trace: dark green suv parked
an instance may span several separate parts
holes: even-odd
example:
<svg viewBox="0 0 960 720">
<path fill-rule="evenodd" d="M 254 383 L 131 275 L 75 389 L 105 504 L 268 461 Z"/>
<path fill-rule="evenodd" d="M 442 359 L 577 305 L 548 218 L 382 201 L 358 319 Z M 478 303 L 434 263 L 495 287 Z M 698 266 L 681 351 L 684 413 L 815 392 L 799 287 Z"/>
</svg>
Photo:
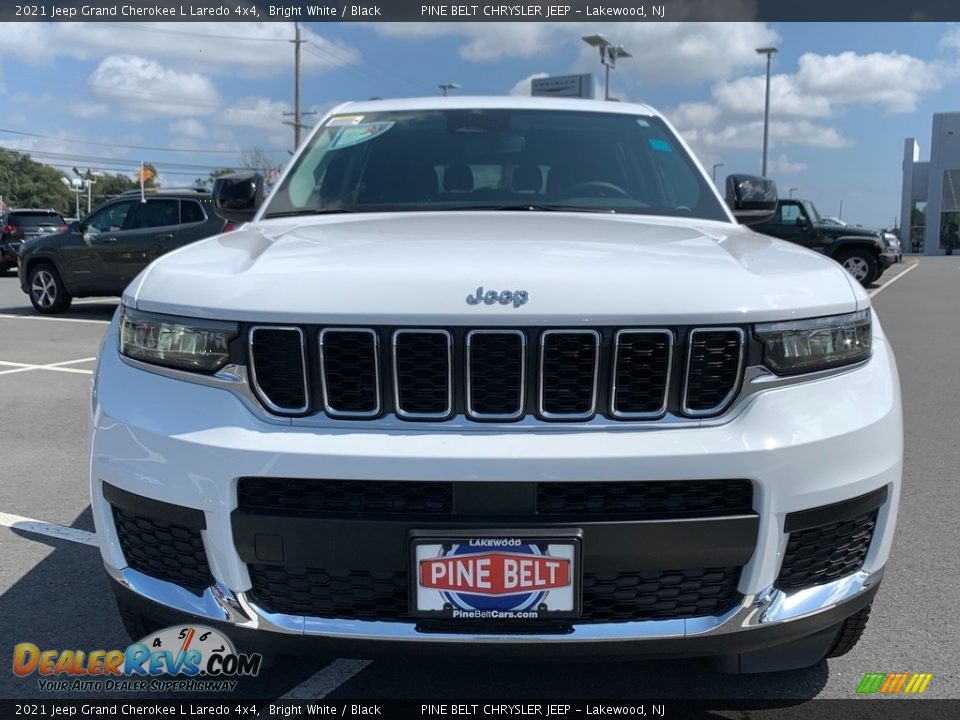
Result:
<svg viewBox="0 0 960 720">
<path fill-rule="evenodd" d="M 74 297 L 93 296 L 117 296 L 150 262 L 167 252 L 187 244 L 225 231 L 226 222 L 214 213 L 209 191 L 193 189 L 147 191 L 144 201 L 139 190 L 128 192 L 104 203 L 63 232 L 42 236 L 25 243 L 20 250 L 19 277 L 22 290 L 28 294 L 35 309 L 44 314 L 62 313 L 68 309 Z"/>
<path fill-rule="evenodd" d="M 838 262 L 859 282 L 864 286 L 870 285 L 889 267 L 897 261 L 896 251 L 885 241 L 883 231 L 827 223 L 822 219 L 811 201 L 796 199 L 779 199 L 777 213 L 768 221 L 750 226 L 756 232 L 786 240 L 825 254 Z"/>
</svg>

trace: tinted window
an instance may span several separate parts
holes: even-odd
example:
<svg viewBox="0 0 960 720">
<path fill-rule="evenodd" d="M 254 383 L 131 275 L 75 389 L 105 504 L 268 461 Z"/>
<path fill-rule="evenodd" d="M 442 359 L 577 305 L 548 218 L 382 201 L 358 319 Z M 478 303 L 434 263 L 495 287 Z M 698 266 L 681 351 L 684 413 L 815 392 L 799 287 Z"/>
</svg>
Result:
<svg viewBox="0 0 960 720">
<path fill-rule="evenodd" d="M 330 210 L 372 211 L 445 210 L 536 205 L 576 210 L 669 215 L 724 220 L 729 219 L 705 178 L 670 130 L 658 118 L 617 113 L 494 109 L 490 110 L 410 111 L 334 117 L 315 136 L 277 192 L 265 215 Z"/>
<path fill-rule="evenodd" d="M 23 228 L 34 227 L 45 227 L 54 226 L 59 227 L 66 224 L 61 216 L 57 213 L 43 212 L 31 213 L 15 212 L 10 214 L 8 222 L 13 225 Z"/>
<path fill-rule="evenodd" d="M 152 199 L 137 208 L 132 227 L 136 229 L 140 229 L 169 226 L 179 224 L 179 199 Z"/>
<path fill-rule="evenodd" d="M 798 219 L 802 217 L 800 206 L 791 204 L 792 205 L 781 205 L 779 216 L 780 223 L 786 225 L 796 225 Z"/>
<path fill-rule="evenodd" d="M 102 232 L 116 232 L 124 229 L 131 209 L 134 203 L 129 201 L 112 204 L 94 212 L 83 224 L 84 231 L 97 233 Z"/>
<path fill-rule="evenodd" d="M 206 217 L 202 208 L 199 202 L 190 200 L 181 200 L 181 222 L 185 224 L 204 221 Z"/>
</svg>

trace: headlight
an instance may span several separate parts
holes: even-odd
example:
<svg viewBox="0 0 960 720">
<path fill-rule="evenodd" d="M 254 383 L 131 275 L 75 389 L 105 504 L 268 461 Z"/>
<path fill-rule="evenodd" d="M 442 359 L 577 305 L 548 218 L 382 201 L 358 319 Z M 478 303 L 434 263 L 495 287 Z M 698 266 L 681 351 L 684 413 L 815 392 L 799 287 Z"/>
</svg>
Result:
<svg viewBox="0 0 960 720">
<path fill-rule="evenodd" d="M 133 359 L 179 369 L 213 373 L 225 365 L 229 358 L 228 344 L 238 333 L 237 324 L 231 323 L 144 313 L 123 307 L 120 325 L 120 353 Z"/>
<path fill-rule="evenodd" d="M 849 314 L 806 320 L 761 324 L 755 326 L 755 333 L 764 346 L 763 356 L 765 365 L 774 372 L 782 375 L 816 371 L 860 362 L 870 357 L 872 336 L 870 310 L 864 310 Z"/>
</svg>

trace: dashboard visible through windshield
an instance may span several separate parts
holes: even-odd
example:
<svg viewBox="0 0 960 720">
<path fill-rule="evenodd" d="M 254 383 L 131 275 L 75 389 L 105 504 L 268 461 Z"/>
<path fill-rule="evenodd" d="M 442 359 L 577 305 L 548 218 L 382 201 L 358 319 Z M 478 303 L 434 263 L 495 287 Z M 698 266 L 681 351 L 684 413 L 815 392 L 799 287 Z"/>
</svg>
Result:
<svg viewBox="0 0 960 720">
<path fill-rule="evenodd" d="M 726 221 L 728 216 L 691 158 L 659 117 L 602 112 L 507 109 L 459 109 L 340 114 L 332 117 L 315 133 L 265 210 L 264 217 L 320 213 L 398 211 L 511 210 L 569 211 L 668 215 Z"/>
</svg>

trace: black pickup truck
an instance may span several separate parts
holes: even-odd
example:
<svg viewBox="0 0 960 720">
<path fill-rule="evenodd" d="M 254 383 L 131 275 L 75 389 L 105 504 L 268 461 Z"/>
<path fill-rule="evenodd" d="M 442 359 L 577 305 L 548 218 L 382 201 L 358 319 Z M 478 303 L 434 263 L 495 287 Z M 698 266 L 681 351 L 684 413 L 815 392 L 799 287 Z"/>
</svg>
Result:
<svg viewBox="0 0 960 720">
<path fill-rule="evenodd" d="M 882 231 L 827 223 L 821 217 L 811 201 L 796 199 L 781 199 L 775 214 L 769 221 L 751 226 L 757 232 L 793 242 L 824 254 L 840 263 L 854 278 L 864 286 L 870 285 L 889 267 L 896 262 L 896 252 L 884 242 Z"/>
</svg>

